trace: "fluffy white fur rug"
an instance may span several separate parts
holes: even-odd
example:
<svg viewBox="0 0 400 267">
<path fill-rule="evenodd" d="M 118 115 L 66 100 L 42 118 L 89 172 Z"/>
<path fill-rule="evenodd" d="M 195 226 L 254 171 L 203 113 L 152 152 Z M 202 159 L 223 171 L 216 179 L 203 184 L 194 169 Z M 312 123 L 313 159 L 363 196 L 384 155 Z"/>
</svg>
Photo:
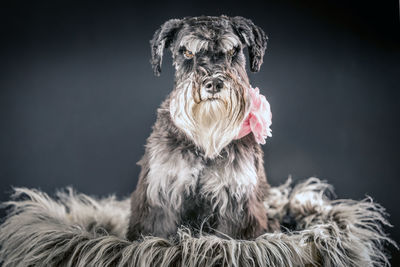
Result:
<svg viewBox="0 0 400 267">
<path fill-rule="evenodd" d="M 389 224 L 384 217 L 384 209 L 369 198 L 360 201 L 348 200 L 329 200 L 324 194 L 332 188 L 327 184 L 315 178 L 311 178 L 291 189 L 289 181 L 279 187 L 272 188 L 271 195 L 265 203 L 270 211 L 268 215 L 271 220 L 283 221 L 290 217 L 295 219 L 295 229 L 265 234 L 252 241 L 236 240 L 208 235 L 193 236 L 188 229 L 181 229 L 174 241 L 149 236 L 140 241 L 130 242 L 124 238 L 127 228 L 129 213 L 129 200 L 120 201 L 113 197 L 99 199 L 76 193 L 71 189 L 57 193 L 57 199 L 53 199 L 44 193 L 37 190 L 16 188 L 13 200 L 5 203 L 9 210 L 9 215 L 0 227 L 0 261 L 5 266 L 190 266 L 344 266 L 379 266 L 390 265 L 382 246 L 387 242 L 397 246 L 383 233 L 382 226 Z"/>
</svg>

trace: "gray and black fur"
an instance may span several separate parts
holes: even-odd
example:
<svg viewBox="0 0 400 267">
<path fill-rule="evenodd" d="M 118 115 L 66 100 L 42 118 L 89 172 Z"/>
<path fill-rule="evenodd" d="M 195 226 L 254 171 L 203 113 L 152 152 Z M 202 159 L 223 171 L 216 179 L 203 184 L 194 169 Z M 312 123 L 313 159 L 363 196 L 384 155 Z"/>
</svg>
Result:
<svg viewBox="0 0 400 267">
<path fill-rule="evenodd" d="M 155 33 L 151 41 L 152 55 L 151 62 L 156 75 L 160 74 L 164 48 L 171 48 L 175 70 L 175 85 L 173 90 L 158 110 L 157 120 L 148 139 L 144 156 L 139 162 L 141 169 L 138 185 L 131 197 L 131 214 L 127 237 L 131 241 L 146 235 L 165 237 L 175 236 L 180 226 L 185 226 L 194 231 L 201 231 L 243 239 L 252 239 L 274 227 L 268 223 L 266 207 L 263 203 L 267 197 L 269 187 L 263 165 L 263 151 L 252 134 L 236 140 L 240 128 L 249 111 L 250 100 L 246 89 L 250 87 L 245 67 L 244 47 L 248 48 L 251 71 L 259 71 L 266 47 L 267 38 L 264 32 L 249 20 L 241 17 L 213 17 L 203 16 L 168 20 Z"/>
<path fill-rule="evenodd" d="M 384 248 L 388 244 L 397 246 L 385 233 L 383 229 L 389 224 L 385 218 L 385 210 L 370 198 L 359 201 L 345 199 L 329 200 L 324 193 L 333 189 L 330 185 L 315 178 L 311 178 L 292 187 L 289 181 L 278 187 L 271 187 L 268 197 L 264 203 L 268 208 L 268 218 L 272 221 L 276 220 L 283 223 L 285 216 L 290 213 L 296 220 L 296 229 L 283 232 L 266 233 L 254 240 L 244 242 L 240 240 L 222 238 L 214 235 L 196 235 L 187 228 L 180 228 L 174 240 L 151 236 L 145 236 L 143 240 L 130 242 L 125 239 L 129 218 L 129 199 L 119 201 L 113 196 L 100 199 L 77 193 L 72 190 L 57 192 L 55 199 L 38 190 L 23 188 L 16 188 L 12 200 L 2 204 L 8 208 L 8 215 L 0 226 L 0 265 L 10 267 L 30 266 L 101 267 L 109 266 L 128 267 L 166 266 L 203 267 L 282 267 L 317 266 L 336 267 L 361 266 L 366 267 L 391 266 Z"/>
</svg>

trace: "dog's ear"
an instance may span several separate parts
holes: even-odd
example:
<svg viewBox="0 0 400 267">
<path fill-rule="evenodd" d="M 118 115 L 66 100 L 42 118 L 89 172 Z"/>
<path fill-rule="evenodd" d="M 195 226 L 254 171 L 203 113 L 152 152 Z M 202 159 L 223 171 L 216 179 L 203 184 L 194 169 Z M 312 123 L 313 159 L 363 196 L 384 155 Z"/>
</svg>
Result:
<svg viewBox="0 0 400 267">
<path fill-rule="evenodd" d="M 259 27 L 255 25 L 251 20 L 239 16 L 231 18 L 233 28 L 243 44 L 244 44 L 248 47 L 250 64 L 250 70 L 253 72 L 258 72 L 263 62 L 264 55 L 267 45 L 267 37 L 263 30 Z"/>
<path fill-rule="evenodd" d="M 152 54 L 151 62 L 155 76 L 159 76 L 161 72 L 162 59 L 163 55 L 163 50 L 169 47 L 174 40 L 176 36 L 176 34 L 182 26 L 182 21 L 179 19 L 172 19 L 165 22 L 154 34 L 153 38 L 150 42 L 151 48 L 151 56 Z"/>
</svg>

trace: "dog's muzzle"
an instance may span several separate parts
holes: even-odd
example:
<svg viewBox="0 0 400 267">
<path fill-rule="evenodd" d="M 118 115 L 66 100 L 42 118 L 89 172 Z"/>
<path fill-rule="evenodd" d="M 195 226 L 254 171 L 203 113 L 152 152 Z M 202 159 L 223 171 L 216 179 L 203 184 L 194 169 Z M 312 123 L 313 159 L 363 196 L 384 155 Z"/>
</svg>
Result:
<svg viewBox="0 0 400 267">
<path fill-rule="evenodd" d="M 224 82 L 219 78 L 212 78 L 204 81 L 203 86 L 204 87 L 206 92 L 213 95 L 220 92 L 224 86 Z"/>
<path fill-rule="evenodd" d="M 219 77 L 209 77 L 202 82 L 201 87 L 201 99 L 204 100 L 210 100 L 217 99 L 221 97 L 221 92 L 226 86 L 223 80 Z"/>
</svg>

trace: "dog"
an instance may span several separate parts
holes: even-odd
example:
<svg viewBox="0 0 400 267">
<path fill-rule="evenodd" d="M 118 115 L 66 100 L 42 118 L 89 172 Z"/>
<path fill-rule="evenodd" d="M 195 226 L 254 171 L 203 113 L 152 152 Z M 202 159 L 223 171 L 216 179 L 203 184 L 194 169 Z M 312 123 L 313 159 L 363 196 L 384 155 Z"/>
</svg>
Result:
<svg viewBox="0 0 400 267">
<path fill-rule="evenodd" d="M 249 91 L 250 85 L 245 66 L 246 61 L 243 49 L 247 47 L 251 72 L 258 72 L 262 64 L 267 42 L 267 37 L 262 29 L 246 18 L 221 16 L 217 17 L 203 16 L 169 20 L 158 29 L 150 42 L 152 55 L 151 63 L 156 76 L 160 75 L 164 49 L 170 48 L 175 69 L 175 87 L 157 111 L 157 119 L 146 145 L 144 157 L 137 163 L 142 167 L 137 187 L 131 196 L 131 214 L 126 239 L 135 240 L 147 235 L 169 238 L 175 236 L 179 227 L 186 227 L 198 233 L 203 232 L 238 239 L 253 239 L 265 232 L 272 230 L 267 218 L 267 210 L 263 203 L 268 196 L 269 189 L 263 164 L 263 152 L 255 134 L 250 132 L 242 133 L 244 124 L 252 109 L 252 100 Z"/>
</svg>

